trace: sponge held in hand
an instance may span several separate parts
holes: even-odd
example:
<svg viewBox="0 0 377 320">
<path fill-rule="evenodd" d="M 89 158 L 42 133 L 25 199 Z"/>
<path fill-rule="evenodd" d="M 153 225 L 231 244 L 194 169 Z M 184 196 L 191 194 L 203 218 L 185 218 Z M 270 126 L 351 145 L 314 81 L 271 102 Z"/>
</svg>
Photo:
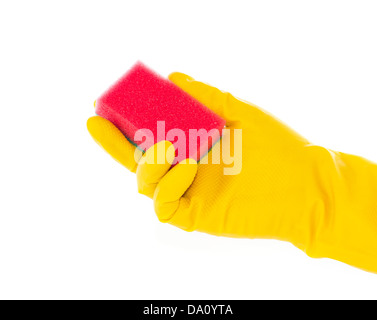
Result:
<svg viewBox="0 0 377 320">
<path fill-rule="evenodd" d="M 176 149 L 176 156 L 175 163 L 187 158 L 191 158 L 199 161 L 220 137 L 225 121 L 205 106 L 177 86 L 171 81 L 160 76 L 142 64 L 138 62 L 100 97 L 96 101 L 96 113 L 111 122 L 134 144 L 145 150 L 161 140 L 167 140 L 172 142 Z M 146 139 L 139 139 L 143 135 Z"/>
</svg>

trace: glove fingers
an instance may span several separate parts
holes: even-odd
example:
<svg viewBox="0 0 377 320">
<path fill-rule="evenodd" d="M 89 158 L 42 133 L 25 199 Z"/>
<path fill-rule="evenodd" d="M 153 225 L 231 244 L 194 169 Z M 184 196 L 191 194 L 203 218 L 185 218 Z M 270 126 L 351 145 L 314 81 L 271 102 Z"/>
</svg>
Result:
<svg viewBox="0 0 377 320">
<path fill-rule="evenodd" d="M 231 95 L 230 93 L 224 92 L 214 87 L 199 81 L 197 81 L 191 77 L 182 73 L 176 72 L 170 74 L 168 78 L 183 90 L 189 94 L 209 108 L 217 114 L 222 117 L 226 120 L 228 126 L 230 126 L 232 122 L 240 120 L 240 118 L 238 115 L 237 110 L 242 103 Z"/>
<path fill-rule="evenodd" d="M 174 147 L 172 143 L 168 141 L 161 141 L 148 149 L 139 162 L 136 173 L 137 175 L 138 192 L 152 198 L 155 190 L 158 183 L 164 175 L 168 172 L 175 157 L 175 151 Z"/>
<path fill-rule="evenodd" d="M 198 166 L 196 161 L 192 159 L 186 159 L 174 167 L 159 181 L 154 194 L 154 203 L 156 214 L 161 222 L 169 222 L 173 217 L 179 208 L 184 206 L 188 208 L 188 200 L 182 197 L 192 183 L 196 175 Z"/>
<path fill-rule="evenodd" d="M 99 116 L 94 116 L 89 118 L 87 122 L 87 127 L 89 132 L 95 141 L 108 153 L 117 161 L 131 171 L 135 173 L 137 166 L 137 159 L 141 158 L 142 152 L 129 142 L 121 132 L 118 128 L 117 128 L 109 121 Z"/>
</svg>

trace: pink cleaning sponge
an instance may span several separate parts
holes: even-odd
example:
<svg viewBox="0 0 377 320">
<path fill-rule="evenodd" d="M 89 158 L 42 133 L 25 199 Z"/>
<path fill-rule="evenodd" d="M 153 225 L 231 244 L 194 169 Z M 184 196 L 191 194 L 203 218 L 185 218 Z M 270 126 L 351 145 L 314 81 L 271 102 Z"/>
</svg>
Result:
<svg viewBox="0 0 377 320">
<path fill-rule="evenodd" d="M 172 141 L 176 149 L 176 156 L 175 163 L 189 157 L 199 161 L 220 137 L 221 131 L 225 124 L 224 120 L 169 80 L 163 78 L 139 62 L 135 65 L 102 95 L 96 102 L 96 113 L 111 122 L 134 144 L 145 150 L 154 144 L 162 140 Z"/>
</svg>

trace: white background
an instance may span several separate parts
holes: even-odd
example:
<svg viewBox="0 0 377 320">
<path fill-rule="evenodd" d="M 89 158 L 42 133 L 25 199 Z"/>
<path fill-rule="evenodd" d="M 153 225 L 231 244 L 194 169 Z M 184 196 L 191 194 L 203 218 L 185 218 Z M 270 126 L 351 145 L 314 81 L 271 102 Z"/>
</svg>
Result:
<svg viewBox="0 0 377 320">
<path fill-rule="evenodd" d="M 377 298 L 377 276 L 329 259 L 313 260 L 288 243 L 263 240 L 237 240 L 184 232 L 171 226 L 159 223 L 154 213 L 151 200 L 137 193 L 135 176 L 116 163 L 96 145 L 86 130 L 86 119 L 94 114 L 93 101 L 138 59 L 165 76 L 174 71 L 181 71 L 259 105 L 274 114 L 313 142 L 340 151 L 358 154 L 376 161 L 377 71 L 377 1 L 371 1 L 144 1 L 0 1 L 0 136 L 1 140 L 0 193 L 0 298 L 69 299 L 232 299 L 324 299 Z"/>
</svg>

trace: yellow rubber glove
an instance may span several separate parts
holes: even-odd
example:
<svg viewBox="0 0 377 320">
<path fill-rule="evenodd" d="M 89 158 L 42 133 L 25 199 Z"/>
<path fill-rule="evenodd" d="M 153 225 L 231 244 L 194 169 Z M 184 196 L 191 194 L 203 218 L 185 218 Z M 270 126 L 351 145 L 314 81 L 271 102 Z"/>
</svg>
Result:
<svg viewBox="0 0 377 320">
<path fill-rule="evenodd" d="M 113 125 L 101 117 L 93 117 L 88 120 L 88 129 L 95 140 L 118 161 L 137 174 L 139 192 L 153 198 L 157 215 L 160 221 L 172 224 L 187 231 L 200 231 L 215 235 L 232 237 L 277 239 L 291 242 L 312 257 L 326 257 L 338 260 L 369 271 L 377 272 L 377 165 L 363 158 L 329 150 L 312 144 L 272 116 L 258 107 L 180 73 L 174 73 L 169 76 L 170 80 L 225 119 L 229 129 L 242 129 L 242 171 L 236 175 L 224 175 L 225 164 L 202 164 L 188 159 L 169 170 L 170 164 L 149 164 L 145 160 L 138 166 L 134 156 L 135 149 Z M 166 152 L 166 158 L 169 162 L 174 156 L 170 143 L 163 141 Z M 144 154 L 142 159 L 156 157 L 156 145 Z M 223 142 L 234 143 L 231 133 L 222 137 Z M 218 142 L 207 157 L 212 153 L 220 152 L 221 146 Z"/>
</svg>

